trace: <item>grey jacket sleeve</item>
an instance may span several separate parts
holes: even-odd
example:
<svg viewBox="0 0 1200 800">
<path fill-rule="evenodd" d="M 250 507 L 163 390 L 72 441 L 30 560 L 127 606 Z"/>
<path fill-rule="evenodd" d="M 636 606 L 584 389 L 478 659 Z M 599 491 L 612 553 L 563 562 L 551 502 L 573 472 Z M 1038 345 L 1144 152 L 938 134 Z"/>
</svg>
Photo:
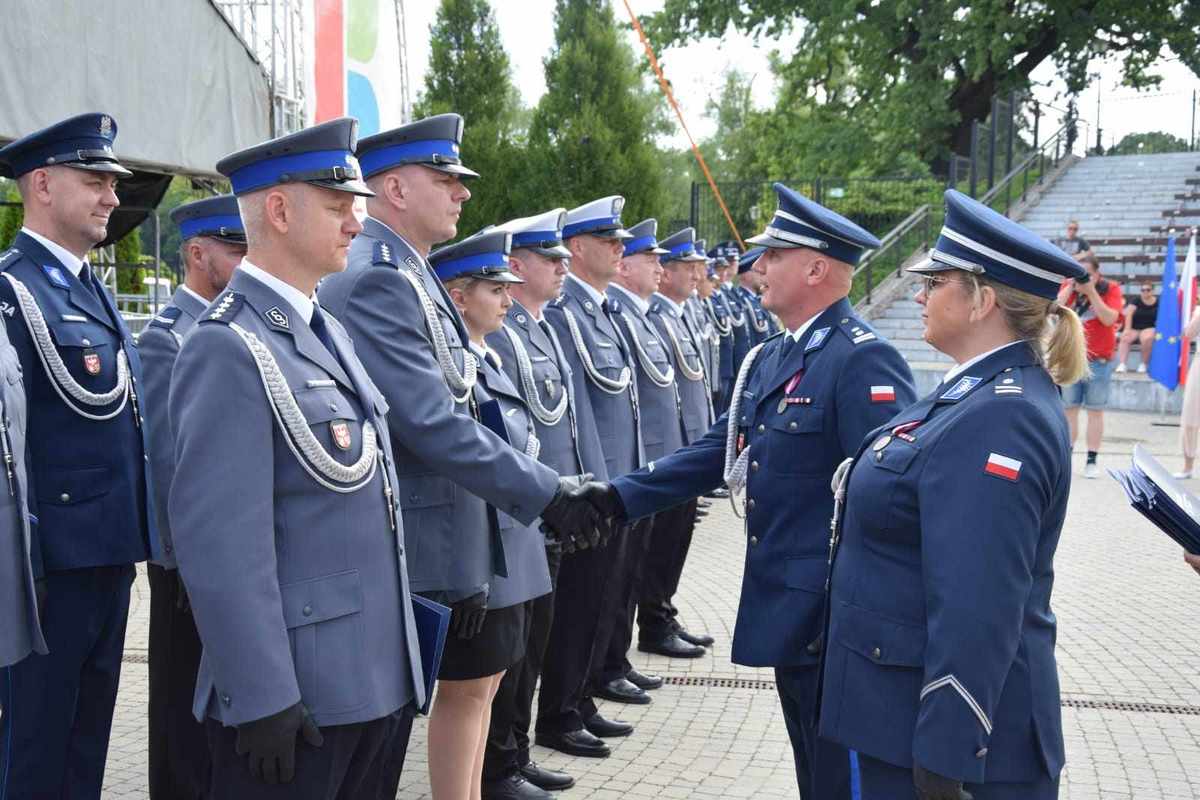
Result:
<svg viewBox="0 0 1200 800">
<path fill-rule="evenodd" d="M 175 433 L 175 477 L 170 491 L 169 512 L 177 558 L 218 694 L 226 706 L 222 714 L 227 723 L 238 724 L 272 715 L 301 701 L 283 613 L 277 572 L 274 507 L 275 437 L 273 416 L 253 358 L 235 333 L 222 324 L 201 324 L 191 332 L 179 356 L 170 387 L 170 423 Z"/>
<path fill-rule="evenodd" d="M 143 366 L 142 391 L 143 411 L 146 421 L 149 463 L 153 479 L 153 495 L 151 504 L 162 543 L 162 558 L 159 564 L 173 570 L 176 566 L 168 512 L 168 497 L 174 471 L 174 439 L 170 425 L 168 405 L 171 375 L 179 347 L 172 332 L 153 326 L 147 326 L 138 338 L 138 350 Z"/>
<path fill-rule="evenodd" d="M 427 335 L 425 319 L 414 290 L 396 270 L 380 267 L 364 269 L 347 301 L 341 320 L 353 332 L 357 353 L 389 404 L 388 424 L 394 438 L 419 455 L 427 465 L 526 525 L 533 523 L 557 492 L 558 477 L 554 471 L 510 447 L 505 441 L 466 415 L 457 413 Z"/>
</svg>

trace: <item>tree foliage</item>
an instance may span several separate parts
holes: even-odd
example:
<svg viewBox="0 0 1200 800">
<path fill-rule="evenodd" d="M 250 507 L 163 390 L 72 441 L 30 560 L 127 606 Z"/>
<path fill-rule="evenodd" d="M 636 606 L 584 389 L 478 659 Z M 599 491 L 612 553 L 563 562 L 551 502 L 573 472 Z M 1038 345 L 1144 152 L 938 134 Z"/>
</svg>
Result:
<svg viewBox="0 0 1200 800">
<path fill-rule="evenodd" d="M 723 36 L 731 27 L 758 37 L 777 38 L 791 31 L 799 35 L 794 51 L 780 56 L 777 68 L 783 84 L 779 108 L 821 110 L 811 122 L 827 134 L 847 133 L 901 151 L 913 150 L 929 163 L 968 150 L 970 123 L 986 119 L 994 95 L 1030 89 L 1033 70 L 1050 59 L 1071 92 L 1079 92 L 1088 82 L 1087 66 L 1097 56 L 1120 55 L 1126 85 L 1140 88 L 1158 84 L 1151 67 L 1167 46 L 1200 75 L 1200 4 L 1183 0 L 1145 0 L 1135 3 L 1112 0 L 979 0 L 968 5 L 954 0 L 784 0 L 666 0 L 661 11 L 644 20 L 658 45 L 681 44 L 700 36 Z"/>
<path fill-rule="evenodd" d="M 1128 134 L 1116 145 L 1108 151 L 1108 155 L 1123 155 L 1146 154 L 1180 152 L 1188 150 L 1188 142 L 1172 134 L 1160 131 L 1142 133 Z"/>
</svg>

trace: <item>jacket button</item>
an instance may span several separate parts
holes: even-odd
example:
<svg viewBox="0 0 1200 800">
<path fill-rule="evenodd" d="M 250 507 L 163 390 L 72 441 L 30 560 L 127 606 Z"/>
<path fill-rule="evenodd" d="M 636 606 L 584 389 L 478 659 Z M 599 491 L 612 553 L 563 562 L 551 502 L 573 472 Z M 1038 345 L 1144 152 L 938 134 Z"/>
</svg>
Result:
<svg viewBox="0 0 1200 800">
<path fill-rule="evenodd" d="M 307 604 L 303 607 L 302 612 L 303 616 L 308 617 L 312 615 L 313 610 L 311 604 Z"/>
<path fill-rule="evenodd" d="M 758 545 L 757 544 L 759 539 L 755 536 L 751 536 L 749 541 L 752 546 Z"/>
<path fill-rule="evenodd" d="M 332 412 L 336 412 L 338 411 L 338 407 L 335 403 L 330 403 L 329 406 L 329 410 Z"/>
<path fill-rule="evenodd" d="M 747 509 L 752 511 L 755 506 L 755 500 L 752 498 L 747 501 Z"/>
<path fill-rule="evenodd" d="M 798 428 L 796 421 L 791 421 L 788 426 L 789 430 L 796 430 Z"/>
<path fill-rule="evenodd" d="M 222 694 L 221 697 L 222 702 L 227 706 L 231 706 L 231 697 L 227 694 Z"/>
<path fill-rule="evenodd" d="M 872 651 L 872 658 L 876 660 L 880 660 L 882 653 L 880 647 L 875 647 Z"/>
<path fill-rule="evenodd" d="M 81 342 L 83 346 L 91 346 L 91 341 L 87 338 L 82 338 Z"/>
<path fill-rule="evenodd" d="M 988 752 L 988 748 L 986 746 L 978 750 L 976 754 L 976 758 L 982 758 L 986 756 Z"/>
<path fill-rule="evenodd" d="M 819 639 L 815 641 L 811 642 L 806 646 L 807 653 L 811 655 L 815 655 L 819 653 L 821 649 L 821 644 Z"/>
<path fill-rule="evenodd" d="M 173 553 L 173 546 L 170 544 L 166 544 L 165 547 L 165 551 L 168 555 L 172 553 Z"/>
<path fill-rule="evenodd" d="M 60 495 L 60 501 L 65 503 L 70 502 L 71 498 L 70 494 L 65 492 Z"/>
<path fill-rule="evenodd" d="M 757 432 L 761 433 L 765 432 L 765 425 L 761 424 L 759 424 L 757 428 Z"/>
<path fill-rule="evenodd" d="M 756 461 L 752 461 L 750 465 L 751 471 L 756 472 L 758 471 L 759 467 L 759 463 Z"/>
<path fill-rule="evenodd" d="M 416 503 L 420 501 L 420 496 L 414 493 L 410 495 L 409 499 L 410 503 Z"/>
</svg>

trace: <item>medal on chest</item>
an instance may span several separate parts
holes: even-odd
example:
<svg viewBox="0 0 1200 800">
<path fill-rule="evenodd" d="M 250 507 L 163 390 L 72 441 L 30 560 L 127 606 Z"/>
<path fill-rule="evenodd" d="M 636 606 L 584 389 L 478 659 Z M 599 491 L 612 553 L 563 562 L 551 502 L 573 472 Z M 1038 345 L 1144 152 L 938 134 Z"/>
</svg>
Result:
<svg viewBox="0 0 1200 800">
<path fill-rule="evenodd" d="M 556 390 L 553 378 L 547 377 L 544 380 L 544 385 L 546 393 L 549 399 L 553 399 L 556 394 Z"/>
<path fill-rule="evenodd" d="M 800 370 L 793 376 L 789 380 L 785 386 L 785 394 L 780 400 L 777 406 L 777 413 L 782 415 L 789 405 L 810 405 L 813 398 L 805 396 L 792 396 L 794 391 L 803 377 L 804 370 Z"/>
<path fill-rule="evenodd" d="M 331 437 L 334 443 L 338 448 L 344 451 L 348 451 L 352 443 L 352 439 L 349 424 L 346 420 L 334 420 L 330 422 Z"/>
</svg>

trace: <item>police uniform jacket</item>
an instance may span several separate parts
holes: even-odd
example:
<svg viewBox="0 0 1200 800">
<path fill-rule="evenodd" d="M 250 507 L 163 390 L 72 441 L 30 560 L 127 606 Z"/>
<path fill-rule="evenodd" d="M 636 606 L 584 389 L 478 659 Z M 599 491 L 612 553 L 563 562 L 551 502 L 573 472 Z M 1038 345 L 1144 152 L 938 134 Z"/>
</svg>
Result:
<svg viewBox="0 0 1200 800">
<path fill-rule="evenodd" d="M 684 444 L 680 400 L 676 383 L 678 375 L 672 375 L 666 386 L 659 385 L 655 380 L 665 378 L 673 368 L 667 348 L 653 323 L 620 289 L 610 286 L 607 292 L 610 302 L 617 310 L 615 315 L 624 337 L 632 352 L 638 389 L 639 411 L 645 460 L 651 461 L 673 452 Z M 656 375 L 651 375 L 649 369 L 654 369 Z"/>
<path fill-rule="evenodd" d="M 0 668 L 16 663 L 32 652 L 48 653 L 41 629 L 37 606 L 31 558 L 31 520 L 28 513 L 27 445 L 26 440 L 27 412 L 22 370 L 16 351 L 10 344 L 4 327 L 0 325 L 0 397 L 3 426 L 0 431 L 6 453 L 12 459 L 1 478 L 5 486 L 0 491 Z"/>
<path fill-rule="evenodd" d="M 711 391 L 705 374 L 700 352 L 686 319 L 686 310 L 681 314 L 678 307 L 669 300 L 656 295 L 651 301 L 648 316 L 666 347 L 675 375 L 675 381 L 679 397 L 684 439 L 683 444 L 688 444 L 698 439 L 708 430 L 712 423 Z"/>
<path fill-rule="evenodd" d="M 579 407 L 583 408 L 583 398 L 587 396 L 605 460 L 605 472 L 594 477 L 602 479 L 631 472 L 644 463 L 643 431 L 640 427 L 636 378 L 632 377 L 626 390 L 613 393 L 600 387 L 588 374 L 583 361 L 585 353 L 597 375 L 611 381 L 618 380 L 625 368 L 633 369 L 632 355 L 621 331 L 576 278 L 568 275 L 561 295 L 544 309 L 544 315 L 554 329 L 569 364 Z M 567 311 L 572 315 L 579 329 L 580 341 L 574 341 L 567 322 Z"/>
<path fill-rule="evenodd" d="M 22 367 L 29 411 L 27 434 L 29 446 L 29 511 L 38 522 L 31 527 L 31 558 L 36 578 L 47 572 L 138 562 L 158 554 L 158 537 L 150 508 L 149 475 L 145 424 L 139 417 L 142 368 L 132 336 L 106 290 L 89 291 L 48 249 L 22 231 L 8 251 L 0 257 L 0 270 L 23 283 L 44 319 L 50 345 L 72 380 L 89 393 L 107 394 L 118 384 L 118 350 L 126 354 L 132 390 L 105 405 L 94 406 L 72 399 L 72 403 L 85 413 L 104 417 L 120 409 L 110 420 L 88 420 L 67 406 L 59 393 L 61 386 L 48 375 L 11 283 L 0 277 L 0 301 L 8 334 Z"/>
<path fill-rule="evenodd" d="M 1059 774 L 1064 762 L 1055 650 L 1056 620 L 1050 608 L 1054 555 L 1065 516 L 1071 474 L 1069 433 L 1057 389 L 1029 345 L 1021 342 L 990 354 L 866 437 L 852 471 L 831 582 L 830 620 L 820 723 L 820 735 L 902 768 L 915 761 L 928 770 L 966 782 L 1025 782 Z"/>
<path fill-rule="evenodd" d="M 734 299 L 746 313 L 746 326 L 748 337 L 747 353 L 749 348 L 765 340 L 772 334 L 770 315 L 762 306 L 761 298 L 755 293 L 744 286 L 738 285 L 732 291 Z"/>
<path fill-rule="evenodd" d="M 897 351 L 855 316 L 844 298 L 820 313 L 781 359 L 788 335 L 775 336 L 758 354 L 738 402 L 738 440 L 749 449 L 746 491 L 747 548 L 742 589 L 732 650 L 733 662 L 750 666 L 798 666 L 818 664 L 824 593 L 828 558 L 829 524 L 834 506 L 828 484 L 837 465 L 856 450 L 864 435 L 914 399 L 910 369 Z M 705 493 L 722 484 L 729 411 L 703 438 L 648 468 L 613 481 L 630 518 L 641 517 Z M 887 386 L 887 395 L 875 390 Z"/>
<path fill-rule="evenodd" d="M 198 720 L 208 715 L 230 726 L 262 718 L 302 701 L 320 727 L 379 719 L 412 701 L 425 702 L 421 664 L 409 592 L 403 530 L 396 513 L 394 460 L 388 436 L 387 401 L 368 377 L 344 329 L 328 314 L 324 314 L 336 354 L 327 349 L 286 299 L 240 268 L 182 345 L 172 379 L 169 422 L 175 433 L 176 468 L 168 502 L 176 553 L 203 645 L 193 709 Z M 271 406 L 259 365 L 234 325 L 254 336 L 271 354 L 299 412 L 296 426 L 311 431 L 321 453 L 312 455 Z M 375 464 L 363 475 L 341 476 L 319 466 L 318 456 L 342 466 Z M 378 453 L 371 459 L 365 431 L 373 426 Z"/>
<path fill-rule="evenodd" d="M 519 302 L 514 301 L 507 313 L 505 329 L 486 336 L 487 344 L 501 357 L 501 367 L 528 405 L 535 399 L 548 411 L 555 410 L 566 392 L 567 406 L 557 423 L 549 424 L 534 416 L 535 431 L 541 444 L 539 460 L 563 476 L 570 476 L 588 473 L 601 476 L 606 475 L 604 457 L 589 400 L 585 395 L 582 403 L 578 402 L 570 368 L 553 327 L 543 328 Z M 529 358 L 530 370 L 527 383 L 509 334 L 519 337 Z"/>
<path fill-rule="evenodd" d="M 516 605 L 550 593 L 552 588 L 546 553 L 546 540 L 536 519 L 531 525 L 522 523 L 498 509 L 496 515 L 506 557 L 507 575 L 492 577 L 488 598 L 488 609 L 497 609 Z M 474 390 L 476 401 L 482 406 L 491 401 L 496 401 L 510 446 L 521 452 L 528 452 L 531 439 L 536 439 L 535 430 L 523 398 L 508 378 L 493 361 L 495 354 L 490 354 L 488 358 L 481 359 L 479 377 Z"/>
<path fill-rule="evenodd" d="M 732 341 L 732 373 L 735 377 L 741 364 L 749 350 L 754 345 L 752 325 L 753 314 L 746 308 L 737 286 L 727 287 L 723 286 L 718 288 L 716 293 L 722 296 L 730 313 Z"/>
<path fill-rule="evenodd" d="M 174 471 L 174 439 L 169 422 L 168 403 L 171 375 L 183 338 L 205 311 L 207 304 L 180 286 L 176 290 L 169 304 L 160 310 L 138 336 L 138 348 L 144 364 L 144 410 L 150 447 L 149 455 L 154 487 L 153 505 L 162 553 L 155 563 L 167 569 L 176 569 L 168 510 L 168 499 Z"/>
<path fill-rule="evenodd" d="M 733 352 L 734 334 L 730 310 L 723 292 L 717 289 L 709 298 L 702 300 L 709 321 L 715 328 L 719 338 L 717 364 L 718 388 L 730 386 L 736 375 L 733 362 Z"/>
<path fill-rule="evenodd" d="M 692 295 L 684 303 L 684 322 L 698 345 L 705 372 L 708 378 L 710 391 L 719 390 L 717 370 L 719 366 L 719 340 L 712 323 L 709 319 L 704 301 L 696 295 Z"/>
<path fill-rule="evenodd" d="M 465 326 L 431 267 L 401 236 L 371 217 L 351 245 L 347 271 L 327 277 L 317 291 L 322 303 L 350 332 L 364 365 L 380 387 L 391 408 L 390 427 L 397 456 L 398 492 L 410 544 L 413 590 L 450 592 L 446 599 L 467 596 L 489 581 L 494 572 L 503 573 L 503 558 L 490 534 L 487 503 L 525 524 L 532 523 L 557 492 L 558 476 L 549 468 L 512 449 L 502 438 L 471 420 L 468 402 L 453 399 L 438 361 L 419 296 L 403 272 L 418 278 L 433 302 L 437 320 L 456 368 L 461 372 L 468 335 Z"/>
</svg>

